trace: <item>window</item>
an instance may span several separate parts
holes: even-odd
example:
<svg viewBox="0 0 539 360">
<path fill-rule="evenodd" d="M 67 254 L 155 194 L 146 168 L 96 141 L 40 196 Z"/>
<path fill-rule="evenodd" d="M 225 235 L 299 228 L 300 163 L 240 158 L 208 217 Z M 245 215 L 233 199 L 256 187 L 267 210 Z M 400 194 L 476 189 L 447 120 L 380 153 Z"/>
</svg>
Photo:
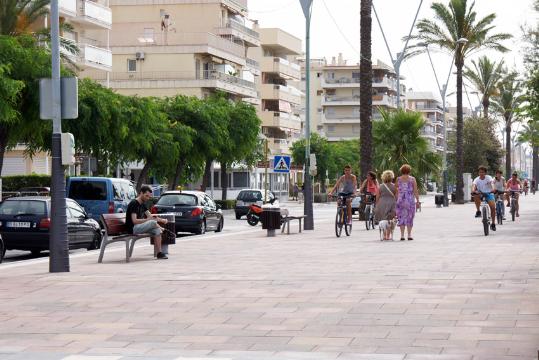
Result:
<svg viewBox="0 0 539 360">
<path fill-rule="evenodd" d="M 189 194 L 164 194 L 157 203 L 158 205 L 171 206 L 177 205 L 188 206 L 197 206 L 197 200 L 196 196 Z"/>
<path fill-rule="evenodd" d="M 360 114 L 360 107 L 353 107 L 353 108 L 352 112 L 353 116 L 359 116 Z"/>
<path fill-rule="evenodd" d="M 244 188 L 249 187 L 249 174 L 246 172 L 234 172 L 233 175 L 233 187 L 238 188 Z"/>
<path fill-rule="evenodd" d="M 335 74 L 334 72 L 330 72 L 329 74 L 328 72 L 328 79 L 335 79 Z"/>
<path fill-rule="evenodd" d="M 8 200 L 0 204 L 0 215 L 14 215 L 23 214 L 42 215 L 46 215 L 46 204 L 44 201 L 16 200 Z"/>
<path fill-rule="evenodd" d="M 335 109 L 333 107 L 329 107 L 325 109 L 327 110 L 325 111 L 327 115 L 334 115 L 335 113 Z"/>
<path fill-rule="evenodd" d="M 360 76 L 360 72 L 352 72 L 352 78 L 358 80 L 359 80 Z"/>
<path fill-rule="evenodd" d="M 335 131 L 335 125 L 328 125 L 327 128 L 328 133 L 334 133 Z"/>
<path fill-rule="evenodd" d="M 113 182 L 113 186 L 114 200 L 117 200 L 122 201 L 123 199 L 122 189 L 119 183 L 117 183 Z"/>
<path fill-rule="evenodd" d="M 358 134 L 360 131 L 360 126 L 358 125 L 352 125 L 352 132 L 356 134 Z"/>
<path fill-rule="evenodd" d="M 107 200 L 107 186 L 106 182 L 102 181 L 72 181 L 70 185 L 69 194 L 69 198 L 77 200 Z"/>
<path fill-rule="evenodd" d="M 69 202 L 67 203 L 69 210 L 74 218 L 85 218 L 86 216 L 85 212 L 84 211 L 80 206 L 73 202 Z"/>
<path fill-rule="evenodd" d="M 321 78 L 320 77 L 322 74 L 323 73 L 317 72 L 317 78 Z"/>
<path fill-rule="evenodd" d="M 262 200 L 262 193 L 259 191 L 246 190 L 240 192 L 237 198 L 237 200 L 246 201 L 258 201 Z"/>
<path fill-rule="evenodd" d="M 127 71 L 130 72 L 136 72 L 136 68 L 137 62 L 135 59 L 128 59 L 127 62 Z"/>
</svg>

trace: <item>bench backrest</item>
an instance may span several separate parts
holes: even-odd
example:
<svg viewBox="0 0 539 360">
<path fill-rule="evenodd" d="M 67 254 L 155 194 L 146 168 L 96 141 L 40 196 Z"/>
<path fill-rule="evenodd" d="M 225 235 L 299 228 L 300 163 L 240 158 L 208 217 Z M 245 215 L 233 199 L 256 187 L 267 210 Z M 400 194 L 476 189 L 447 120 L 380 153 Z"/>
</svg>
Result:
<svg viewBox="0 0 539 360">
<path fill-rule="evenodd" d="M 116 235 L 123 234 L 127 233 L 126 218 L 126 213 L 114 213 L 110 214 L 101 214 L 102 220 L 108 235 Z"/>
</svg>

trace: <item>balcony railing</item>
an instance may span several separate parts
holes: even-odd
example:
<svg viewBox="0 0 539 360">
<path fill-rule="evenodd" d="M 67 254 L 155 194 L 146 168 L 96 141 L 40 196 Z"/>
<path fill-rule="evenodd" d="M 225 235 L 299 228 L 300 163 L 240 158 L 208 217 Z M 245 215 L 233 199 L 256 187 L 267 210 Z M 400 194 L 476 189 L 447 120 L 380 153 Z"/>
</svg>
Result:
<svg viewBox="0 0 539 360">
<path fill-rule="evenodd" d="M 70 14 L 74 16 L 76 16 L 77 12 L 77 0 L 59 0 L 59 10 L 62 12 Z"/>
<path fill-rule="evenodd" d="M 82 16 L 102 24 L 106 26 L 111 26 L 112 22 L 112 12 L 110 8 L 102 5 L 93 1 L 81 1 L 82 5 Z"/>
<path fill-rule="evenodd" d="M 326 78 L 325 81 L 326 83 L 331 84 L 359 84 L 360 82 L 359 78 L 353 78 L 341 77 L 343 78 L 336 79 L 332 79 Z"/>
<path fill-rule="evenodd" d="M 246 64 L 250 66 L 258 69 L 259 67 L 260 69 L 260 63 L 258 61 L 248 58 L 246 58 Z"/>
<path fill-rule="evenodd" d="M 237 21 L 230 19 L 227 24 L 227 27 L 231 28 L 238 31 L 242 32 L 257 39 L 259 39 L 260 35 L 257 31 L 251 29 Z"/>
<path fill-rule="evenodd" d="M 360 98 L 359 96 L 347 97 L 328 96 L 325 97 L 325 98 L 326 103 L 327 102 L 358 102 L 359 104 Z"/>
</svg>

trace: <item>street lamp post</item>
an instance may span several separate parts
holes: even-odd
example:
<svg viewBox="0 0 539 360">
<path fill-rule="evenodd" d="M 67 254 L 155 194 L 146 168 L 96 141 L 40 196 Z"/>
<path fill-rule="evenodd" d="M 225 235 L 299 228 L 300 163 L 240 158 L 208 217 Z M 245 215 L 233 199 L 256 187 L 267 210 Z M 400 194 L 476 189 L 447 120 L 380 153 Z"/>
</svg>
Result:
<svg viewBox="0 0 539 360">
<path fill-rule="evenodd" d="M 459 46 L 464 44 L 468 42 L 468 40 L 464 38 L 457 39 L 457 48 L 455 50 L 447 78 L 446 82 L 441 88 L 438 78 L 430 53 L 428 45 L 429 44 L 423 43 L 416 44 L 419 46 L 424 46 L 428 55 L 435 78 L 442 100 L 443 115 L 442 118 L 444 130 L 443 131 L 443 147 L 442 160 L 443 182 L 443 197 L 444 207 L 449 207 L 448 192 L 448 182 L 447 159 L 447 132 L 446 109 L 446 95 L 450 77 L 456 54 Z"/>
<path fill-rule="evenodd" d="M 299 0 L 306 20 L 306 58 L 305 62 L 306 72 L 306 96 L 305 119 L 305 162 L 304 185 L 304 215 L 306 215 L 304 222 L 304 230 L 314 230 L 313 209 L 312 184 L 310 170 L 310 26 L 313 0 Z"/>
<path fill-rule="evenodd" d="M 401 107 L 401 97 L 400 74 L 400 67 L 402 63 L 405 58 L 406 51 L 408 47 L 408 43 L 413 30 L 420 10 L 423 2 L 423 0 L 421 0 L 417 9 L 415 17 L 411 27 L 406 41 L 402 52 L 396 54 L 398 58 L 394 58 L 389 46 L 384 32 L 373 2 L 372 1 L 372 6 L 376 19 L 381 31 L 382 35 L 384 41 L 396 74 L 397 80 L 397 108 L 400 109 Z"/>
</svg>

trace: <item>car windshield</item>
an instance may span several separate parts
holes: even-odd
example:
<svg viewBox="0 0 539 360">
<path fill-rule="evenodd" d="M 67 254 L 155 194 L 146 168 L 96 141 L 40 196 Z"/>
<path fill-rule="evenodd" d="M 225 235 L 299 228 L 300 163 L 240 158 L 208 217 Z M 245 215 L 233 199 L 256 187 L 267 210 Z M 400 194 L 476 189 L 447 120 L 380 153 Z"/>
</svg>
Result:
<svg viewBox="0 0 539 360">
<path fill-rule="evenodd" d="M 73 199 L 80 200 L 107 200 L 106 182 L 102 181 L 72 181 L 70 184 L 69 194 L 68 197 Z"/>
<path fill-rule="evenodd" d="M 238 196 L 237 200 L 246 201 L 258 201 L 262 200 L 262 193 L 259 191 L 241 191 Z"/>
<path fill-rule="evenodd" d="M 0 204 L 0 215 L 46 215 L 46 204 L 44 201 L 34 200 L 7 200 Z"/>
<path fill-rule="evenodd" d="M 190 206 L 197 206 L 197 200 L 196 196 L 188 194 L 166 194 L 161 196 L 157 203 L 158 205 L 171 206 L 177 205 Z"/>
</svg>

